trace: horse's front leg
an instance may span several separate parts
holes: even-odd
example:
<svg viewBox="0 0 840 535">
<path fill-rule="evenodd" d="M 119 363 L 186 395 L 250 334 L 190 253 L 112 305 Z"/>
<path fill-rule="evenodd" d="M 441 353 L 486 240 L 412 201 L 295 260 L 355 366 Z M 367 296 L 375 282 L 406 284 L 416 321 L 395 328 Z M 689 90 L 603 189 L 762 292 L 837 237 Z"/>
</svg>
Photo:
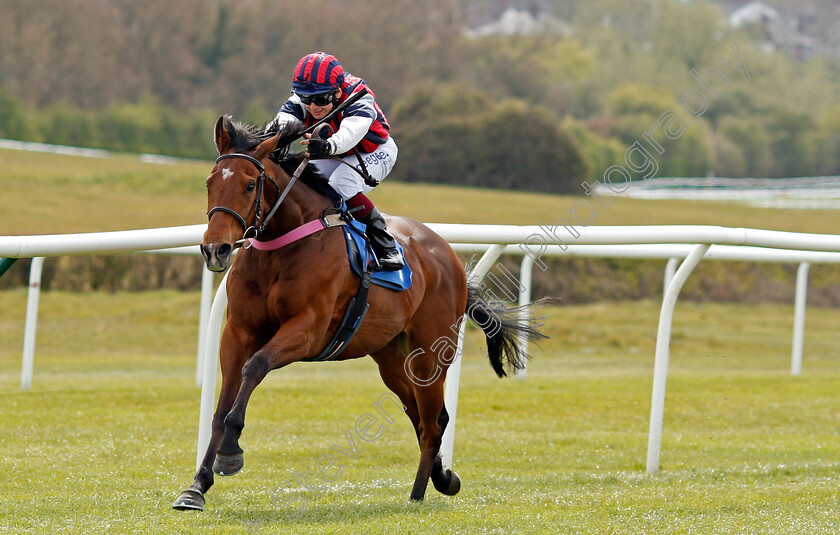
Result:
<svg viewBox="0 0 840 535">
<path fill-rule="evenodd" d="M 314 313 L 308 313 L 297 316 L 283 325 L 269 342 L 250 357 L 241 370 L 241 386 L 230 411 L 224 419 L 224 431 L 213 468 L 216 473 L 222 475 L 236 474 L 244 466 L 243 451 L 238 442 L 244 427 L 246 409 L 251 395 L 255 389 L 270 371 L 300 360 L 312 353 L 313 334 L 315 330 Z"/>
<path fill-rule="evenodd" d="M 204 495 L 214 482 L 212 467 L 216 456 L 216 452 L 221 442 L 224 430 L 224 419 L 230 410 L 240 386 L 242 379 L 242 366 L 246 359 L 254 350 L 253 343 L 243 343 L 243 337 L 239 334 L 234 326 L 229 323 L 223 331 L 220 347 L 220 356 L 222 376 L 222 386 L 212 424 L 212 431 L 210 441 L 205 455 L 196 473 L 193 484 L 183 492 L 173 504 L 173 508 L 181 510 L 203 510 L 205 501 Z"/>
</svg>

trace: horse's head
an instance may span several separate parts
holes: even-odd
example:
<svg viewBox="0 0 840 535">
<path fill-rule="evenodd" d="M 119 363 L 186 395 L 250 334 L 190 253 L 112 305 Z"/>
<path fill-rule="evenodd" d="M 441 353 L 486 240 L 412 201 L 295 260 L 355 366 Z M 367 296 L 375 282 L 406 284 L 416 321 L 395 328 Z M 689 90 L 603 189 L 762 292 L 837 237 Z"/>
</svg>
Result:
<svg viewBox="0 0 840 535">
<path fill-rule="evenodd" d="M 201 245 L 201 250 L 208 268 L 213 271 L 223 271 L 229 266 L 234 247 L 245 238 L 256 238 L 257 234 L 282 231 L 285 226 L 301 224 L 300 217 L 318 217 L 326 206 L 332 206 L 335 194 L 325 177 L 312 167 L 300 168 L 302 153 L 293 155 L 292 143 L 301 137 L 306 128 L 301 122 L 282 125 L 272 123 L 267 128 L 233 123 L 229 117 L 223 116 L 216 123 L 214 137 L 219 156 L 211 173 L 207 178 L 209 223 Z M 307 188 L 291 188 L 291 177 L 293 172 Z M 270 219 L 272 228 L 267 227 Z"/>
<path fill-rule="evenodd" d="M 219 118 L 215 126 L 215 143 L 220 156 L 206 182 L 208 193 L 208 209 L 209 223 L 200 248 L 206 264 L 211 271 L 224 271 L 229 265 L 236 242 L 244 237 L 254 237 L 263 216 L 265 190 L 276 190 L 278 186 L 272 177 L 266 176 L 263 160 L 278 146 L 279 134 L 268 137 L 261 137 L 253 130 L 246 130 L 232 123 L 229 117 L 224 116 Z"/>
</svg>

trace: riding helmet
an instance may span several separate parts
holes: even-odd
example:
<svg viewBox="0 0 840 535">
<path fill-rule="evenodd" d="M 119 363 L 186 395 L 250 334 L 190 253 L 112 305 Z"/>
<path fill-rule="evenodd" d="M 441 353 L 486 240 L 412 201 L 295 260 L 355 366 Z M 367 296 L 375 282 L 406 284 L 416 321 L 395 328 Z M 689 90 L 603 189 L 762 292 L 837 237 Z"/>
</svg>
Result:
<svg viewBox="0 0 840 535">
<path fill-rule="evenodd" d="M 344 70 L 335 56 L 320 51 L 306 55 L 300 59 L 294 71 L 292 84 L 294 92 L 299 95 L 311 95 L 323 93 L 337 89 L 341 86 L 344 80 Z"/>
</svg>

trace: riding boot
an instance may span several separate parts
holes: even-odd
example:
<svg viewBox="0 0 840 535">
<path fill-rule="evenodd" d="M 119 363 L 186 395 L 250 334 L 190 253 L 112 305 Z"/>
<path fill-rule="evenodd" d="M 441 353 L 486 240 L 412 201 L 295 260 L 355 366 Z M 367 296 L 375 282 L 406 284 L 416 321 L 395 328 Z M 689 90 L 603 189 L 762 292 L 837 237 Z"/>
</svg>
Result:
<svg viewBox="0 0 840 535">
<path fill-rule="evenodd" d="M 400 253 L 397 249 L 395 240 L 391 234 L 387 231 L 387 226 L 384 218 L 375 207 L 369 214 L 361 218 L 359 221 L 367 226 L 366 233 L 372 245 L 381 269 L 385 271 L 398 271 L 404 269 L 404 263 Z"/>
</svg>

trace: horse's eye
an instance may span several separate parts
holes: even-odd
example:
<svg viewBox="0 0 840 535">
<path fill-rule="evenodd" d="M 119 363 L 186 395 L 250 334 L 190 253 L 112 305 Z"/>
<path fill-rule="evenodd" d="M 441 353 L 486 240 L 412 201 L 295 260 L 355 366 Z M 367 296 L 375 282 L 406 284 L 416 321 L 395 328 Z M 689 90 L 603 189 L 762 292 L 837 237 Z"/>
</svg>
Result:
<svg viewBox="0 0 840 535">
<path fill-rule="evenodd" d="M 246 189 L 246 193 L 251 193 L 255 190 L 256 186 L 256 183 L 253 181 L 251 181 L 247 184 Z"/>
</svg>

